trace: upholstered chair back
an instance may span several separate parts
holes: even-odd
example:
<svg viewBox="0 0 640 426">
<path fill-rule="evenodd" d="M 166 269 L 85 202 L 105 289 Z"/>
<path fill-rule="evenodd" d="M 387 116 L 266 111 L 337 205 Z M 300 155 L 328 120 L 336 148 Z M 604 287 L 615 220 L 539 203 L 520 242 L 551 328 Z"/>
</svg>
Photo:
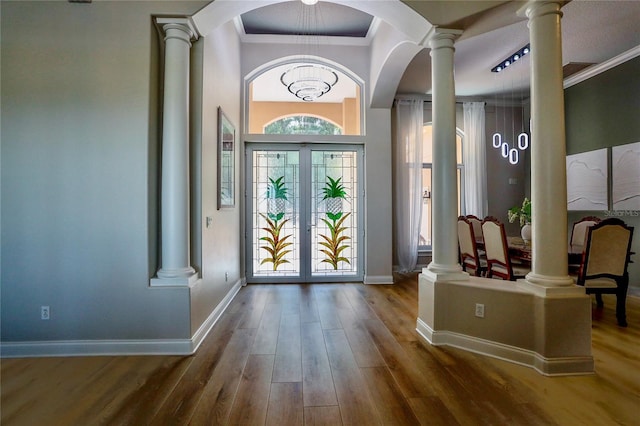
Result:
<svg viewBox="0 0 640 426">
<path fill-rule="evenodd" d="M 503 264 L 508 264 L 508 257 L 506 242 L 506 237 L 504 231 L 504 225 L 493 221 L 485 221 L 482 225 L 485 249 L 487 260 L 495 260 Z"/>
<path fill-rule="evenodd" d="M 461 253 L 466 254 L 473 255 L 474 247 L 473 243 L 475 236 L 474 231 L 472 225 L 468 221 L 463 218 L 459 218 L 457 223 L 458 233 L 458 237 L 459 245 Z"/>
<path fill-rule="evenodd" d="M 482 242 L 483 240 L 482 224 L 482 220 L 477 217 L 478 216 L 471 215 L 467 215 L 466 218 L 472 225 L 473 227 L 474 234 L 476 241 L 478 241 Z"/>
<path fill-rule="evenodd" d="M 584 276 L 587 277 L 605 274 L 616 276 L 621 276 L 626 272 L 633 229 L 622 224 L 606 224 L 602 226 L 596 226 L 588 229 L 587 246 L 587 253 Z"/>
<path fill-rule="evenodd" d="M 596 217 L 586 217 L 574 223 L 572 230 L 570 244 L 570 253 L 582 253 L 586 240 L 586 232 L 588 228 L 598 223 L 599 223 L 600 219 Z"/>
</svg>

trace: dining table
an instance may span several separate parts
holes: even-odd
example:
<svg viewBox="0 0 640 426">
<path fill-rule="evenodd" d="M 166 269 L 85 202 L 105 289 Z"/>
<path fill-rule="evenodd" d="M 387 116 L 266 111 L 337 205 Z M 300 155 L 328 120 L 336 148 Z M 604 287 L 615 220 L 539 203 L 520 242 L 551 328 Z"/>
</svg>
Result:
<svg viewBox="0 0 640 426">
<path fill-rule="evenodd" d="M 519 261 L 523 263 L 531 263 L 532 259 L 532 251 L 531 242 L 523 240 L 521 237 L 511 236 L 507 236 L 507 243 L 509 255 L 511 259 Z"/>
<path fill-rule="evenodd" d="M 531 263 L 532 259 L 532 248 L 531 241 L 525 241 L 519 236 L 507 236 L 508 253 L 512 259 L 524 263 Z M 568 251 L 568 257 L 569 265 L 580 265 L 582 258 L 582 253 L 577 253 Z M 477 249 L 484 250 L 484 242 L 481 240 L 476 240 Z"/>
</svg>

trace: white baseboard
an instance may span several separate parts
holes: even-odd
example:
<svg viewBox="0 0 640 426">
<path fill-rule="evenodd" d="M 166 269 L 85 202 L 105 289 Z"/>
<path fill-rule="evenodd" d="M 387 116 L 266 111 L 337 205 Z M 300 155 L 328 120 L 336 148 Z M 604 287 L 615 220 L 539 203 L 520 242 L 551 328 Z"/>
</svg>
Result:
<svg viewBox="0 0 640 426">
<path fill-rule="evenodd" d="M 427 342 L 435 346 L 451 346 L 471 352 L 499 359 L 532 368 L 543 375 L 552 376 L 594 374 L 594 362 L 592 357 L 577 357 L 547 358 L 533 351 L 479 338 L 448 331 L 436 331 L 418 317 L 416 330 Z"/>
<path fill-rule="evenodd" d="M 223 299 L 190 339 L 160 339 L 118 340 L 86 340 L 52 341 L 6 342 L 0 343 L 0 358 L 37 357 L 87 356 L 122 356 L 145 355 L 190 355 L 194 353 L 212 328 L 224 312 L 242 286 L 242 281 L 238 280 Z"/>
<path fill-rule="evenodd" d="M 392 284 L 394 283 L 393 276 L 376 276 L 366 275 L 364 278 L 364 284 Z"/>
<path fill-rule="evenodd" d="M 216 307 L 209 316 L 194 334 L 191 339 L 190 339 L 193 345 L 192 353 L 194 353 L 200 345 L 211 329 L 222 315 L 238 292 L 243 285 L 243 280 L 238 280 L 223 299 Z"/>
</svg>

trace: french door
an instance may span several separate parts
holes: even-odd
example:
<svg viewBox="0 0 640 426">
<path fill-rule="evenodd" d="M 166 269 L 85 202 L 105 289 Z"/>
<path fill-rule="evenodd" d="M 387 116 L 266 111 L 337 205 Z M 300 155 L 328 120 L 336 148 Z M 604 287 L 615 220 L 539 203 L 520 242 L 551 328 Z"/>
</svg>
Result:
<svg viewBox="0 0 640 426">
<path fill-rule="evenodd" d="M 312 282 L 361 281 L 363 277 L 363 202 L 362 175 L 363 151 L 362 146 L 318 144 L 247 144 L 246 158 L 247 184 L 246 234 L 247 238 L 247 282 Z"/>
</svg>

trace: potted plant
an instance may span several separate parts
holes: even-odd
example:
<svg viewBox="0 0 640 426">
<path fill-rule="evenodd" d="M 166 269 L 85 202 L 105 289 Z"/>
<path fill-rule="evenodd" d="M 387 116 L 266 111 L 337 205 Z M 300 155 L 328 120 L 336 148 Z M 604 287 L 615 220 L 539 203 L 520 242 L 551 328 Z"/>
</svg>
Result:
<svg viewBox="0 0 640 426">
<path fill-rule="evenodd" d="M 522 228 L 521 231 L 521 236 L 525 242 L 529 242 L 531 239 L 531 202 L 526 196 L 523 201 L 521 206 L 514 206 L 508 210 L 508 219 L 511 224 L 517 220 L 518 220 Z"/>
</svg>

